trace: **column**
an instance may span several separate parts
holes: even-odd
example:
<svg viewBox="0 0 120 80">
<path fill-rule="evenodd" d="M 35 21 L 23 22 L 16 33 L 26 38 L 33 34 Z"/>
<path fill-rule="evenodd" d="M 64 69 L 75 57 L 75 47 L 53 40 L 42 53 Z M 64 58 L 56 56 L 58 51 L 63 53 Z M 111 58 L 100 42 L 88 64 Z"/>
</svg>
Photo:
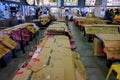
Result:
<svg viewBox="0 0 120 80">
<path fill-rule="evenodd" d="M 78 0 L 78 6 L 82 7 L 81 8 L 85 6 L 85 0 Z"/>
<path fill-rule="evenodd" d="M 58 0 L 58 7 L 61 7 L 61 0 Z"/>
<path fill-rule="evenodd" d="M 105 12 L 106 8 L 107 0 L 96 0 L 95 5 L 95 11 L 94 12 L 95 16 L 100 17 L 102 17 L 103 19 Z"/>
<path fill-rule="evenodd" d="M 81 6 L 81 0 L 78 0 L 78 7 Z"/>
<path fill-rule="evenodd" d="M 64 0 L 61 0 L 61 7 L 64 7 Z"/>
</svg>

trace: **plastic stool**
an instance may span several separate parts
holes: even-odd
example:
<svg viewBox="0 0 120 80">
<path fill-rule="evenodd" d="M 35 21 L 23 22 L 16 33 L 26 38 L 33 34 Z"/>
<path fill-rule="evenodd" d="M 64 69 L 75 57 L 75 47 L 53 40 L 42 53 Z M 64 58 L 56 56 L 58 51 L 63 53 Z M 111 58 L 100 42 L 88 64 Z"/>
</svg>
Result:
<svg viewBox="0 0 120 80">
<path fill-rule="evenodd" d="M 76 49 L 76 46 L 72 44 L 71 47 L 72 50 Z"/>
<path fill-rule="evenodd" d="M 34 54 L 34 52 L 30 52 L 29 55 L 31 58 Z"/>
<path fill-rule="evenodd" d="M 108 80 L 109 77 L 112 71 L 112 70 L 116 72 L 117 74 L 117 75 L 116 79 L 119 80 L 120 80 L 120 64 L 112 64 L 112 65 L 109 71 L 105 80 Z"/>
<path fill-rule="evenodd" d="M 38 48 L 36 47 L 40 44 L 35 44 L 35 48 Z"/>
<path fill-rule="evenodd" d="M 70 41 L 74 41 L 74 37 L 72 37 Z"/>
</svg>

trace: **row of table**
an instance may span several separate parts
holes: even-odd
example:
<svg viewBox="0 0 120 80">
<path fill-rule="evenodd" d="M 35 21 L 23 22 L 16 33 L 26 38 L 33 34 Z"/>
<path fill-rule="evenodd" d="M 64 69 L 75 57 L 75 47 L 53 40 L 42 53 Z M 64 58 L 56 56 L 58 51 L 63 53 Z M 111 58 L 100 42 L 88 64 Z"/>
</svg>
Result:
<svg viewBox="0 0 120 80">
<path fill-rule="evenodd" d="M 1 67 L 5 67 L 7 64 L 6 59 L 5 61 L 4 57 L 9 55 L 9 53 L 11 53 L 12 50 L 12 57 L 15 58 L 16 56 L 15 50 L 18 49 L 22 50 L 24 54 L 25 52 L 24 46 L 29 40 L 30 42 L 30 37 L 31 39 L 33 35 L 36 36 L 39 28 L 33 23 L 24 23 L 26 24 L 21 24 L 13 27 L 4 29 L 0 31 L 1 35 L 0 33 L 0 60 L 2 64 L 1 63 Z"/>
<path fill-rule="evenodd" d="M 84 32 L 84 36 L 87 36 L 88 37 L 88 41 L 90 42 L 92 41 L 94 42 L 93 51 L 95 56 L 106 56 L 107 58 L 107 60 L 120 60 L 119 56 L 120 52 L 120 25 L 109 24 L 105 24 L 105 22 L 104 24 L 105 20 L 103 20 L 103 23 L 102 23 L 98 23 L 98 24 L 93 21 L 97 20 L 95 21 L 100 21 L 100 19 L 95 18 L 91 19 L 85 18 L 79 18 L 74 22 L 77 22 L 78 26 L 77 24 L 78 28 L 80 27 L 84 28 L 82 29 Z"/>
<path fill-rule="evenodd" d="M 67 27 L 64 22 L 56 22 L 54 23 L 48 27 L 45 33 L 47 33 L 47 34 L 42 40 L 42 42 L 37 46 L 37 50 L 34 53 L 34 54 L 31 59 L 28 63 L 26 67 L 20 69 L 17 73 L 13 79 L 14 80 L 29 80 L 27 79 L 34 80 L 77 80 L 77 78 L 85 80 L 87 80 L 86 72 L 85 71 L 84 67 L 81 62 L 79 56 L 81 56 L 77 53 L 71 50 L 70 39 L 69 37 L 63 34 L 58 34 L 59 30 L 60 29 L 56 27 L 60 27 L 62 26 L 66 29 L 67 29 Z M 54 29 L 54 32 L 48 34 L 49 33 L 47 31 L 51 30 L 51 26 L 53 31 Z M 56 25 L 57 24 L 59 25 L 56 26 Z M 77 70 L 77 74 L 76 72 Z"/>
</svg>

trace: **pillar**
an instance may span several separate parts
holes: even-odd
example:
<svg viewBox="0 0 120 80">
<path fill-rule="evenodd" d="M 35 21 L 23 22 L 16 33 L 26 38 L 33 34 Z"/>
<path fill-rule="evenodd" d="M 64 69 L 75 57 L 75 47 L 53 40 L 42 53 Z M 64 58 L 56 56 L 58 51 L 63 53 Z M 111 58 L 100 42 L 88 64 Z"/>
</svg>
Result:
<svg viewBox="0 0 120 80">
<path fill-rule="evenodd" d="M 81 7 L 82 1 L 80 0 L 78 0 L 78 7 Z"/>
<path fill-rule="evenodd" d="M 61 7 L 64 7 L 64 0 L 61 0 Z"/>
<path fill-rule="evenodd" d="M 102 17 L 103 19 L 105 12 L 106 8 L 107 0 L 96 0 L 95 5 L 95 11 L 94 12 L 95 16 L 100 17 Z"/>
</svg>

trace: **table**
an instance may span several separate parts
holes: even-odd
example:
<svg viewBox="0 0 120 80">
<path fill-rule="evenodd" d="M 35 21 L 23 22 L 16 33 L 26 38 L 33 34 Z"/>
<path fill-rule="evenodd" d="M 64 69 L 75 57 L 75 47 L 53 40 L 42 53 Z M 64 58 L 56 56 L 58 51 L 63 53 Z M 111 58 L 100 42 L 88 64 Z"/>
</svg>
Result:
<svg viewBox="0 0 120 80">
<path fill-rule="evenodd" d="M 120 51 L 120 34 L 95 34 L 94 37 L 94 48 L 93 52 L 94 50 L 94 55 L 97 56 L 103 56 L 104 55 L 103 53 L 103 49 L 105 46 L 106 50 L 106 54 L 107 60 L 111 60 L 113 58 L 116 60 L 120 60 L 120 53 L 119 55 Z"/>
<path fill-rule="evenodd" d="M 85 25 L 84 28 L 84 35 L 88 35 L 88 41 L 92 41 L 92 38 L 93 34 L 119 34 L 119 29 L 120 25 L 104 25 L 100 24 L 102 25 L 98 24 L 95 24 L 91 25 Z"/>
</svg>

